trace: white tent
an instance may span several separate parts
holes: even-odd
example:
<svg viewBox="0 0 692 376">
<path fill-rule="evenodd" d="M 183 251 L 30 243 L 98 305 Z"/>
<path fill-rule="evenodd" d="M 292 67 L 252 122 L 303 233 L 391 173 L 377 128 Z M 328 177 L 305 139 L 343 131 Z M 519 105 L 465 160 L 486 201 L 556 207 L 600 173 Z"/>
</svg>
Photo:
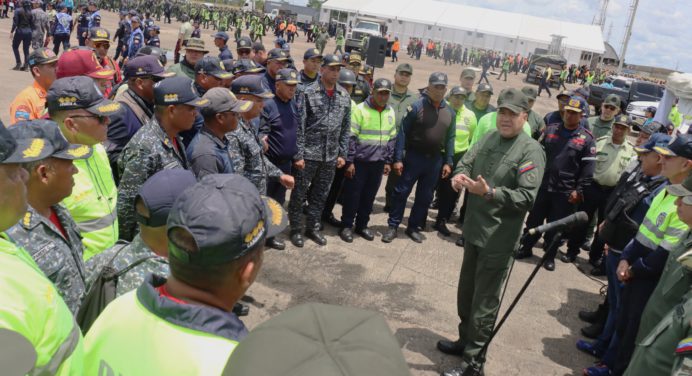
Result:
<svg viewBox="0 0 692 376">
<path fill-rule="evenodd" d="M 562 21 L 514 13 L 433 0 L 329 0 L 322 4 L 321 22 L 328 22 L 331 10 L 347 12 L 351 21 L 358 16 L 367 16 L 379 18 L 387 22 L 388 32 L 404 40 L 410 37 L 431 38 L 448 42 L 460 43 L 465 46 L 489 49 L 501 50 L 506 52 L 527 54 L 534 51 L 537 47 L 546 48 L 551 44 L 553 34 L 564 36 L 563 42 L 564 54 L 568 61 L 578 63 L 582 52 L 601 54 L 605 52 L 603 36 L 599 26 Z"/>
</svg>

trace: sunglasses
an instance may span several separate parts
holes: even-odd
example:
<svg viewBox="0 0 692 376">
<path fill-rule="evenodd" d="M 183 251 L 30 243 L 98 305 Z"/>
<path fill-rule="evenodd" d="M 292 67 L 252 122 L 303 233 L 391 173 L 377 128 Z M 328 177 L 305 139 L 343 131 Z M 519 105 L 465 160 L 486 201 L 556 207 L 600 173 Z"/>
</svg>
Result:
<svg viewBox="0 0 692 376">
<path fill-rule="evenodd" d="M 609 105 L 605 105 L 604 108 L 605 109 L 612 111 L 614 111 L 618 108 L 617 107 Z"/>
</svg>

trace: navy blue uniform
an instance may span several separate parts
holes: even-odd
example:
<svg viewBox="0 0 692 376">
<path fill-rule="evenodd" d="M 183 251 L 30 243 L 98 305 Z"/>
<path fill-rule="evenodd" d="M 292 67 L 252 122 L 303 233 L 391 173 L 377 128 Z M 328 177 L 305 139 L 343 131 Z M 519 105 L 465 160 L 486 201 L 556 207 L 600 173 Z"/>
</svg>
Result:
<svg viewBox="0 0 692 376">
<path fill-rule="evenodd" d="M 393 202 L 388 221 L 388 226 L 396 228 L 402 222 L 405 205 L 415 183 L 417 186 L 414 203 L 409 217 L 408 228 L 415 230 L 424 226 L 428 211 L 432 198 L 434 188 L 439 178 L 443 164 L 451 166 L 454 149 L 455 131 L 455 111 L 443 101 L 437 109 L 424 91 L 419 99 L 411 105 L 401 123 L 401 130 L 397 135 L 394 162 L 403 162 L 404 170 L 394 190 Z"/>
<path fill-rule="evenodd" d="M 229 48 L 227 46 L 223 46 L 225 47 L 220 48 L 220 52 L 218 56 L 220 60 L 233 60 L 233 55 Z"/>
<path fill-rule="evenodd" d="M 579 206 L 568 202 L 569 195 L 576 190 L 583 198 L 583 192 L 592 183 L 595 166 L 596 154 L 595 140 L 590 132 L 581 126 L 571 131 L 565 128 L 562 122 L 548 125 L 540 141 L 545 150 L 547 162 L 544 177 L 533 208 L 529 214 L 526 223 L 527 229 L 541 225 L 545 220 L 549 222 L 557 220 L 574 213 Z M 521 244 L 522 252 L 529 252 L 540 237 L 540 234 L 524 236 Z M 568 255 L 578 255 L 580 245 L 575 232 L 571 230 L 568 245 Z M 557 252 L 557 246 L 547 250 L 549 260 L 553 260 Z M 556 232 L 547 232 L 545 239 L 545 245 L 550 244 Z"/>
</svg>

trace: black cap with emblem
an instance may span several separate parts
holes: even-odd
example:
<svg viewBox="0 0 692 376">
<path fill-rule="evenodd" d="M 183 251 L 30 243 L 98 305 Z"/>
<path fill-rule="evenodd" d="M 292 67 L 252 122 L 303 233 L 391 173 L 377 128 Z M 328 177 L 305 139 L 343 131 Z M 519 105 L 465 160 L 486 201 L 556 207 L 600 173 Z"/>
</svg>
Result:
<svg viewBox="0 0 692 376">
<path fill-rule="evenodd" d="M 92 78 L 85 76 L 73 76 L 58 79 L 54 81 L 47 93 L 46 100 L 47 104 L 47 108 L 50 114 L 60 111 L 79 109 L 85 109 L 95 115 L 106 116 L 112 115 L 121 109 L 121 104 L 104 98 L 102 93 L 96 86 Z"/>
<path fill-rule="evenodd" d="M 276 82 L 285 82 L 286 84 L 293 85 L 300 83 L 297 72 L 294 70 L 289 68 L 279 69 L 275 78 Z"/>
<path fill-rule="evenodd" d="M 272 199 L 260 195 L 256 187 L 246 178 L 236 174 L 212 174 L 203 177 L 199 182 L 186 190 L 178 197 L 169 214 L 167 225 L 169 237 L 169 258 L 176 262 L 190 265 L 207 266 L 225 264 L 233 261 L 262 245 L 267 237 L 275 236 L 285 229 L 288 223 L 286 215 L 281 205 Z M 175 242 L 175 238 L 170 236 L 173 230 L 180 228 L 190 233 L 198 250 L 191 252 Z"/>
<path fill-rule="evenodd" d="M 57 123 L 51 120 L 37 119 L 39 120 L 21 121 L 12 126 L 9 130 L 16 141 L 21 144 L 29 144 L 32 140 L 39 139 L 45 140 L 46 146 L 44 150 L 49 151 L 43 158 L 50 157 L 69 160 L 86 159 L 90 157 L 92 153 L 92 148 L 86 145 L 70 144 L 65 138 L 61 132 Z"/>
<path fill-rule="evenodd" d="M 163 106 L 184 104 L 199 107 L 204 107 L 208 102 L 208 100 L 200 98 L 197 92 L 194 88 L 194 82 L 187 77 L 176 76 L 162 80 L 154 85 L 154 101 L 156 105 L 163 105 Z"/>
</svg>

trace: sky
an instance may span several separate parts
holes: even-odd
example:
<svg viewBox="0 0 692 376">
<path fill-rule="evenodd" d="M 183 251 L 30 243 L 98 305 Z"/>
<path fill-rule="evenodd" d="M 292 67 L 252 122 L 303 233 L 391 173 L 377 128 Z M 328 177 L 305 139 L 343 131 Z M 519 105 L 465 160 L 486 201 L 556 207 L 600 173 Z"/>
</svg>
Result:
<svg viewBox="0 0 692 376">
<path fill-rule="evenodd" d="M 692 73 L 692 34 L 686 26 L 692 18 L 692 0 L 640 0 L 626 57 L 626 62 L 633 64 L 649 65 L 679 70 Z M 583 23 L 591 23 L 600 10 L 601 0 L 441 0 L 467 5 L 527 14 L 548 18 Z M 604 39 L 609 42 L 619 54 L 626 26 L 631 0 L 610 0 L 604 31 Z M 306 0 L 291 0 L 295 3 L 306 3 Z M 611 23 L 612 31 L 608 36 Z"/>
</svg>

